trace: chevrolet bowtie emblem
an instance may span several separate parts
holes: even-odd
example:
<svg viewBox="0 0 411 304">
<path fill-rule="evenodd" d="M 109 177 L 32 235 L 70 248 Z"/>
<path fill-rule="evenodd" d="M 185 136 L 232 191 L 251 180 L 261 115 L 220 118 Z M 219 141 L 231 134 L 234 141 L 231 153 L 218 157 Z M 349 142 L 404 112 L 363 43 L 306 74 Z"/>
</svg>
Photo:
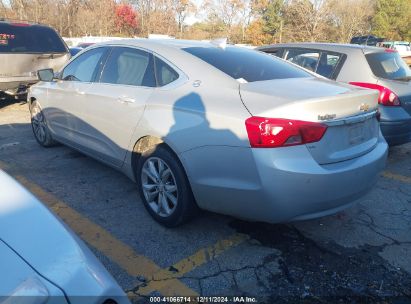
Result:
<svg viewBox="0 0 411 304">
<path fill-rule="evenodd" d="M 363 103 L 363 104 L 360 105 L 359 109 L 364 112 L 368 111 L 370 107 L 368 104 Z"/>
</svg>

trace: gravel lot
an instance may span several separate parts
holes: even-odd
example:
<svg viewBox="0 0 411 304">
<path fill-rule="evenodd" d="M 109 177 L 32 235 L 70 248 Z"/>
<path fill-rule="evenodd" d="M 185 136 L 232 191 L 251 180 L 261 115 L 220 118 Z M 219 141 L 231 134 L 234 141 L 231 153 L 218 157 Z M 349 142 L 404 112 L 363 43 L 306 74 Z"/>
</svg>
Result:
<svg viewBox="0 0 411 304">
<path fill-rule="evenodd" d="M 319 219 L 289 224 L 273 225 L 246 222 L 228 217 L 205 212 L 188 224 L 176 229 L 163 228 L 152 220 L 141 203 L 135 184 L 118 172 L 69 148 L 61 146 L 46 149 L 39 146 L 32 135 L 27 104 L 13 101 L 0 100 L 0 167 L 19 180 L 68 223 L 88 244 L 134 302 L 149 303 L 149 296 L 158 295 L 244 296 L 255 297 L 259 303 L 391 303 L 411 303 L 411 144 L 391 148 L 387 166 L 374 189 L 355 206 L 335 215 Z M 56 209 L 56 201 L 67 209 Z"/>
</svg>

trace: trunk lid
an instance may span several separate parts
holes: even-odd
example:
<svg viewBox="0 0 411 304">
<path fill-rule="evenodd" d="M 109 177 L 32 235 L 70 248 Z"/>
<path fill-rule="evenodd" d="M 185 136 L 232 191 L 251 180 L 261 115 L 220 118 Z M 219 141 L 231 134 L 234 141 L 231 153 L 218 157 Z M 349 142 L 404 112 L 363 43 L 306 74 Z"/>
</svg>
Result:
<svg viewBox="0 0 411 304">
<path fill-rule="evenodd" d="M 379 136 L 379 125 L 375 117 L 378 104 L 377 103 L 378 93 L 372 90 L 363 89 L 319 78 L 301 78 L 297 79 L 289 79 L 273 80 L 240 84 L 240 95 L 245 106 L 253 116 L 257 116 L 273 118 L 282 118 L 324 123 L 329 127 L 320 142 L 311 143 L 306 145 L 312 156 L 319 164 L 328 164 L 342 161 L 358 157 L 370 151 L 376 146 Z"/>
</svg>

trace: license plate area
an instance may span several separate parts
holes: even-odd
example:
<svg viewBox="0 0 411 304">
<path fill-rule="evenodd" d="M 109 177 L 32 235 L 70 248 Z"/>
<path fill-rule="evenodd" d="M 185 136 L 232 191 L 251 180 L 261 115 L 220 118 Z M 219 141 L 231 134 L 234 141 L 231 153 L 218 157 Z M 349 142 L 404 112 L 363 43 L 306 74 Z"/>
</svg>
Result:
<svg viewBox="0 0 411 304">
<path fill-rule="evenodd" d="M 360 123 L 349 127 L 349 141 L 350 145 L 356 145 L 361 143 L 365 141 L 367 138 L 365 130 L 365 125 L 364 123 Z"/>
</svg>

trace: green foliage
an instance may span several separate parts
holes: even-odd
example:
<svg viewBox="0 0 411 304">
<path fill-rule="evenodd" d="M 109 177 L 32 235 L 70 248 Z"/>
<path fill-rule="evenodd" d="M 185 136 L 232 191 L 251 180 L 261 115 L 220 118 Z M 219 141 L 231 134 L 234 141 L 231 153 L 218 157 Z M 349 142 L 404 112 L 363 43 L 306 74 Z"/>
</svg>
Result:
<svg viewBox="0 0 411 304">
<path fill-rule="evenodd" d="M 411 41 L 411 0 L 376 0 L 376 11 L 372 21 L 373 25 L 373 34 L 392 40 L 400 40 Z"/>
<path fill-rule="evenodd" d="M 262 13 L 263 28 L 263 32 L 274 36 L 280 29 L 282 20 L 282 16 L 281 13 L 283 6 L 283 1 L 281 0 L 271 0 L 264 9 Z"/>
</svg>

